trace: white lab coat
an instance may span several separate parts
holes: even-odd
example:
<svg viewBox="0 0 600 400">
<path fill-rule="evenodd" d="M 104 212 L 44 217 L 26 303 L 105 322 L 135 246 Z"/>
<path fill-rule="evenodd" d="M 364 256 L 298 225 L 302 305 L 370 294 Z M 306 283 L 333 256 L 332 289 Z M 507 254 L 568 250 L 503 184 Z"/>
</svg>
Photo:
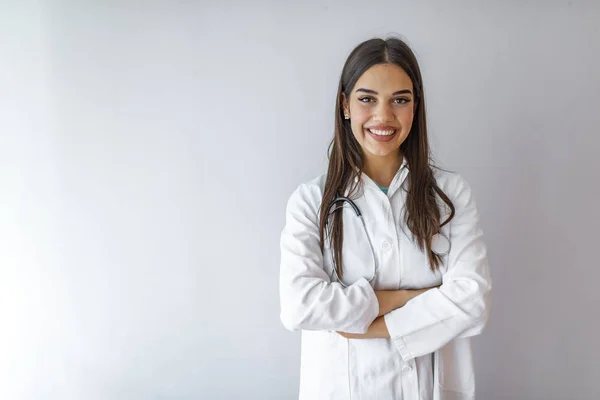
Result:
<svg viewBox="0 0 600 400">
<path fill-rule="evenodd" d="M 418 249 L 404 221 L 403 214 L 410 177 L 405 161 L 389 186 L 387 196 L 365 173 L 361 175 L 361 191 L 354 201 L 361 211 L 374 249 L 377 266 L 376 278 L 369 283 L 367 279 L 372 275 L 372 255 L 360 224 L 347 203 L 344 209 L 343 281 L 351 286 L 344 288 L 332 275 L 331 249 L 327 244 L 324 256 L 319 249 L 319 210 L 326 178 L 325 174 L 299 186 L 290 197 L 286 209 L 286 223 L 281 236 L 280 295 L 282 324 L 289 330 L 302 330 L 300 385 L 299 399 L 370 399 L 473 400 L 475 395 L 474 371 L 469 337 L 481 333 L 489 317 L 491 280 L 483 234 L 478 225 L 478 211 L 469 185 L 459 174 L 434 170 L 438 184 L 455 205 L 455 218 L 441 229 L 450 239 L 452 247 L 438 273 L 431 272 L 425 254 Z M 378 304 L 374 290 L 414 289 L 441 285 L 437 288 L 430 290 L 384 316 L 391 339 L 346 339 L 335 332 L 364 333 L 378 314 Z"/>
</svg>

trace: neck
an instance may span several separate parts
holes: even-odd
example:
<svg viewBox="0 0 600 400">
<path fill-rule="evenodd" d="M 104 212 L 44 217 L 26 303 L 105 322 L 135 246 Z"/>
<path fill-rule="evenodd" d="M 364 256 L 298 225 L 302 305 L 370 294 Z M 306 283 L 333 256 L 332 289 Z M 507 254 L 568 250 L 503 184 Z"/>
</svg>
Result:
<svg viewBox="0 0 600 400">
<path fill-rule="evenodd" d="M 363 165 L 363 172 L 374 181 L 381 186 L 389 186 L 402 163 L 403 159 L 402 153 L 399 153 L 386 156 L 373 156 L 365 157 Z"/>
</svg>

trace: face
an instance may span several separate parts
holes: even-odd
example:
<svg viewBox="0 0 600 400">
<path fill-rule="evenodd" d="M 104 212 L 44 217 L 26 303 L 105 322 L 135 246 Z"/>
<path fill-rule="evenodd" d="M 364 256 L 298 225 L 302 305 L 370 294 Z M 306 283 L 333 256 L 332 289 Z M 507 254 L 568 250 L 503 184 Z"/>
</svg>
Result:
<svg viewBox="0 0 600 400">
<path fill-rule="evenodd" d="M 366 157 L 377 156 L 393 156 L 399 154 L 399 147 L 407 137 L 412 125 L 414 113 L 414 98 L 412 81 L 403 69 L 393 64 L 381 64 L 373 66 L 363 73 L 356 83 L 348 99 L 343 98 L 344 113 L 350 116 L 351 127 L 354 136 L 361 146 Z"/>
</svg>

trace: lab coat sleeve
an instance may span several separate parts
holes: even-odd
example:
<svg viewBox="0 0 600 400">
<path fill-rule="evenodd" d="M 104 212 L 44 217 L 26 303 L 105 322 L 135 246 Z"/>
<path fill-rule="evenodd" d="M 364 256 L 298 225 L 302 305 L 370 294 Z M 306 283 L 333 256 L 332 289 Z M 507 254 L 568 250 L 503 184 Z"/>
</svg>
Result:
<svg viewBox="0 0 600 400">
<path fill-rule="evenodd" d="M 468 337 L 481 333 L 488 319 L 490 305 L 491 281 L 486 249 L 482 231 L 478 225 L 478 212 L 470 187 L 465 180 L 458 176 L 456 194 L 450 197 L 455 207 L 455 216 L 450 223 L 450 238 L 452 247 L 447 257 L 448 268 L 443 276 L 442 285 L 438 288 L 430 290 L 412 299 L 404 306 L 385 315 L 384 319 L 392 340 L 400 354 L 405 361 L 437 351 L 453 339 Z"/>
<path fill-rule="evenodd" d="M 288 201 L 286 211 L 286 223 L 281 235 L 280 246 L 281 253 L 280 272 L 280 289 L 281 321 L 287 330 L 314 330 L 337 331 L 360 334 L 366 332 L 369 326 L 378 315 L 379 305 L 375 292 L 367 280 L 362 278 L 347 288 L 342 287 L 340 283 L 331 281 L 323 266 L 323 257 L 319 244 L 319 223 L 315 198 L 321 196 L 310 192 L 313 188 L 303 184 L 296 189 Z"/>
</svg>

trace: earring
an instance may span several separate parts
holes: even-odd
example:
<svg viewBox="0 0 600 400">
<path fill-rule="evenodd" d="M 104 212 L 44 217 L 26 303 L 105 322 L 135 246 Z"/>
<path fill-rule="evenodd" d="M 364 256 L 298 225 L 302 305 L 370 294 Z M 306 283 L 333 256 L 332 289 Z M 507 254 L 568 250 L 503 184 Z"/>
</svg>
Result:
<svg viewBox="0 0 600 400">
<path fill-rule="evenodd" d="M 350 115 L 348 114 L 344 114 L 344 118 L 347 120 L 351 119 L 350 118 Z"/>
</svg>

